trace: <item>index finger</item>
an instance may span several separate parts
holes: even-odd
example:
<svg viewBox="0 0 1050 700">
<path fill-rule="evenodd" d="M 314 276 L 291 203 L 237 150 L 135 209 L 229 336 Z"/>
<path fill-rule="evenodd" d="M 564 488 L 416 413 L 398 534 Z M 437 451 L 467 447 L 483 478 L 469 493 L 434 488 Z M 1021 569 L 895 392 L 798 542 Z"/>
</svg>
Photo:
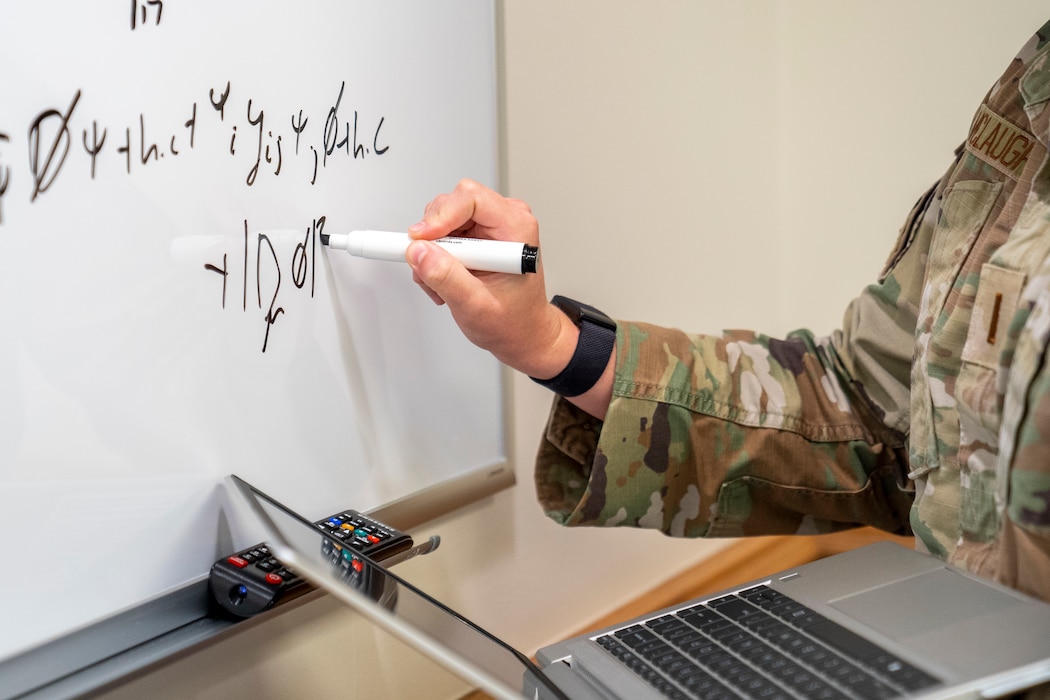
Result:
<svg viewBox="0 0 1050 700">
<path fill-rule="evenodd" d="M 493 233 L 509 221 L 508 201 L 496 192 L 472 180 L 466 179 L 459 182 L 451 193 L 438 196 L 426 206 L 423 220 L 409 228 L 410 237 L 421 239 L 435 239 L 455 233 L 466 233 L 479 237 L 499 237 Z"/>
</svg>

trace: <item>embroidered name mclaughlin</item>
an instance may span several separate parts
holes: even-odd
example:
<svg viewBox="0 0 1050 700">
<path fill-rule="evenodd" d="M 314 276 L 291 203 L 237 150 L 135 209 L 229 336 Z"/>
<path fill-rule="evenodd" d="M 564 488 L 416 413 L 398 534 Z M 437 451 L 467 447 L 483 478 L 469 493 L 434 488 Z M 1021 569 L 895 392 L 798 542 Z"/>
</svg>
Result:
<svg viewBox="0 0 1050 700">
<path fill-rule="evenodd" d="M 972 125 L 966 144 L 966 150 L 976 157 L 994 167 L 1013 179 L 1019 178 L 1037 141 L 1033 136 L 1002 119 L 986 107 L 982 105 Z"/>
</svg>

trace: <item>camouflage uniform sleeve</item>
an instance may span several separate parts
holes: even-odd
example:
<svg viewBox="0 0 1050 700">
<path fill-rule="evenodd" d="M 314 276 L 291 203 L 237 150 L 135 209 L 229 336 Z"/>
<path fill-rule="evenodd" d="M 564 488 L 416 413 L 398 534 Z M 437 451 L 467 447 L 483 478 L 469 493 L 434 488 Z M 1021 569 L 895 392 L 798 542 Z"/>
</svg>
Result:
<svg viewBox="0 0 1050 700">
<path fill-rule="evenodd" d="M 937 188 L 921 198 L 901 233 L 900 242 L 884 274 L 849 305 L 840 330 L 825 338 L 801 329 L 780 340 L 746 331 L 729 331 L 720 336 L 691 334 L 641 323 L 619 323 L 613 397 L 604 421 L 594 420 L 561 398 L 555 400 L 537 459 L 536 494 L 549 517 L 565 525 L 652 527 L 672 536 L 729 536 L 830 531 L 865 524 L 901 534 L 909 533 L 908 513 L 914 497 L 908 478 L 906 439 L 909 421 L 909 371 L 928 234 L 922 222 Z"/>
</svg>

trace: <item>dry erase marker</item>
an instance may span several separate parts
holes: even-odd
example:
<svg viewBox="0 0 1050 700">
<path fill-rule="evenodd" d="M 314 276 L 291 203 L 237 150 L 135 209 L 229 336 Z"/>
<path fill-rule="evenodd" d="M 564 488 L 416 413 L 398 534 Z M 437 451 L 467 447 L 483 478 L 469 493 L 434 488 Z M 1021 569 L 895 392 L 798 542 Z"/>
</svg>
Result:
<svg viewBox="0 0 1050 700">
<path fill-rule="evenodd" d="M 446 237 L 434 241 L 470 270 L 520 274 L 536 272 L 539 254 L 538 247 L 519 242 L 463 237 Z M 352 255 L 369 259 L 405 262 L 405 253 L 412 240 L 407 233 L 369 230 L 363 230 L 340 234 L 321 234 L 321 243 L 329 247 L 346 250 Z"/>
</svg>

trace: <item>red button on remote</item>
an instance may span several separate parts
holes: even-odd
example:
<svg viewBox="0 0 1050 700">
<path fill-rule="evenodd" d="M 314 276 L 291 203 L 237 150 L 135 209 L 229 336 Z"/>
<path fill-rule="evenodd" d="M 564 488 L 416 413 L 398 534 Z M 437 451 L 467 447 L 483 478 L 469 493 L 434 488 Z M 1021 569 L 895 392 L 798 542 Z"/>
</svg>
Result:
<svg viewBox="0 0 1050 700">
<path fill-rule="evenodd" d="M 274 573 L 267 573 L 265 579 L 267 583 L 274 585 L 280 585 L 283 581 L 282 577 Z"/>
<path fill-rule="evenodd" d="M 243 568 L 248 566 L 249 562 L 241 557 L 234 555 L 228 556 L 228 562 L 239 568 Z"/>
</svg>

